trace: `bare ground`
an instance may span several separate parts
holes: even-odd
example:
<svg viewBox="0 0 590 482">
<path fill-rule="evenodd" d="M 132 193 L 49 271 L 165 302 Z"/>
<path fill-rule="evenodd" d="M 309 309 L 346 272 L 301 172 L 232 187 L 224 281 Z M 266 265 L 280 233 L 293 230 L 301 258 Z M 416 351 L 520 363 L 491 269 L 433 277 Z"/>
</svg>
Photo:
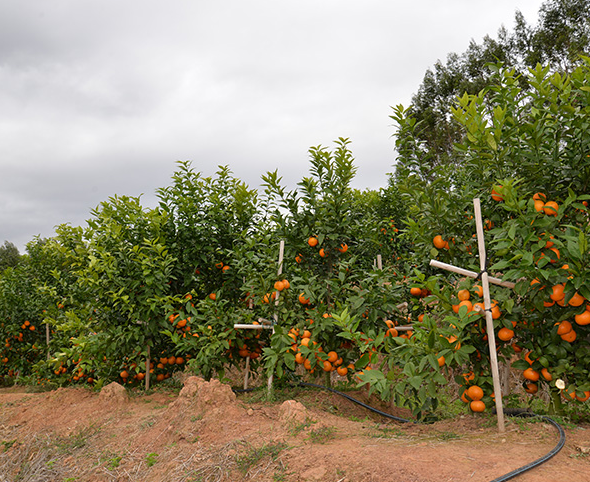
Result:
<svg viewBox="0 0 590 482">
<path fill-rule="evenodd" d="M 131 396 L 115 384 L 100 394 L 87 390 L 71 388 L 42 393 L 27 393 L 21 388 L 0 389 L 0 482 L 16 481 L 95 482 L 128 481 L 156 482 L 271 481 L 367 482 L 374 481 L 429 482 L 466 481 L 478 482 L 491 481 L 546 454 L 556 445 L 559 436 L 553 426 L 543 422 L 508 421 L 505 434 L 499 434 L 492 415 L 469 415 L 428 425 L 404 424 L 384 419 L 347 400 L 325 391 L 294 389 L 290 401 L 271 403 L 258 401 L 250 395 L 234 395 L 229 386 L 188 377 L 180 394 L 173 391 Z M 590 482 L 590 426 L 567 427 L 567 442 L 561 452 L 544 464 L 512 479 L 519 482 Z M 366 401 L 365 393 L 360 392 L 353 395 Z"/>
</svg>

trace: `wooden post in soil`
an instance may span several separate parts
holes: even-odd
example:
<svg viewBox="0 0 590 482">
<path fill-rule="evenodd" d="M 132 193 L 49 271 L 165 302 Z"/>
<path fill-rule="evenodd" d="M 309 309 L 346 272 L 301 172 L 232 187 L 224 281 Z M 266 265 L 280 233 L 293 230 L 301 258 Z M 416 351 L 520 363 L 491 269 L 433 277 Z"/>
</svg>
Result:
<svg viewBox="0 0 590 482">
<path fill-rule="evenodd" d="M 253 330 L 271 329 L 273 334 L 275 333 L 274 326 L 278 321 L 278 312 L 275 311 L 272 323 L 267 320 L 259 319 L 259 324 L 234 324 L 234 329 L 255 329 Z M 281 239 L 279 249 L 279 256 L 277 276 L 281 276 L 283 269 L 284 247 L 284 240 Z M 248 389 L 249 372 L 250 358 L 246 357 L 246 364 L 244 376 L 244 389 Z M 274 373 L 271 373 L 267 384 L 269 396 L 271 392 L 273 383 Z M 280 292 L 277 291 L 277 294 L 275 300 L 275 306 L 278 306 L 279 302 Z M 249 307 L 252 308 L 252 298 L 249 301 Z"/>
<path fill-rule="evenodd" d="M 497 278 L 489 277 L 487 272 L 485 243 L 481 210 L 480 201 L 477 197 L 474 201 L 474 206 L 480 265 L 481 272 L 477 273 L 433 260 L 431 260 L 430 265 L 460 274 L 468 277 L 477 278 L 481 275 L 482 286 L 484 299 L 485 316 L 491 367 L 494 389 L 498 428 L 500 433 L 505 433 L 505 426 L 502 396 L 502 389 L 500 381 L 495 336 L 493 324 L 493 319 L 491 311 L 491 302 L 489 288 L 489 283 L 491 283 L 510 288 L 514 288 L 514 283 L 503 281 Z"/>
<path fill-rule="evenodd" d="M 150 349 L 150 345 L 148 344 L 146 348 L 147 348 L 146 364 L 145 385 L 145 390 L 148 391 L 150 387 L 150 371 L 151 361 L 150 356 L 151 358 Z"/>
<path fill-rule="evenodd" d="M 50 358 L 50 330 L 49 323 L 47 322 L 45 323 L 46 329 L 46 335 L 47 355 L 47 360 L 51 359 Z"/>
<path fill-rule="evenodd" d="M 280 277 L 283 271 L 284 248 L 285 244 L 283 239 L 282 241 L 281 239 L 279 249 L 279 257 L 278 264 L 277 277 Z M 270 373 L 267 386 L 268 394 L 270 396 L 272 392 L 272 388 L 274 379 L 274 370 Z M 271 336 L 275 333 L 274 325 L 278 322 L 278 313 L 276 310 L 273 316 L 273 324 Z M 275 301 L 275 309 L 278 309 L 280 294 L 281 294 L 278 290 Z"/>
</svg>

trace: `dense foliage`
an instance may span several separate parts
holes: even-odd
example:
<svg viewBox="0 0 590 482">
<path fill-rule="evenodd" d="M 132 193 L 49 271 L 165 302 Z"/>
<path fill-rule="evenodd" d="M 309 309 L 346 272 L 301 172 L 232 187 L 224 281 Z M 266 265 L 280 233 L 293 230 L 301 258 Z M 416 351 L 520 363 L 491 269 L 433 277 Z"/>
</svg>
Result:
<svg viewBox="0 0 590 482">
<path fill-rule="evenodd" d="M 332 150 L 320 145 L 309 150 L 310 172 L 292 191 L 285 188 L 277 171 L 264 174 L 262 194 L 235 178 L 227 167 L 219 167 L 214 177 L 204 177 L 187 162 L 180 162 L 169 186 L 158 189 L 159 207 L 144 209 L 139 198 L 116 196 L 98 205 L 85 227 L 59 226 L 53 239 L 32 241 L 22 257 L 7 242 L 0 250 L 3 271 L 0 276 L 0 376 L 5 383 L 21 380 L 52 386 L 82 383 L 97 387 L 114 380 L 130 385 L 161 383 L 185 367 L 208 378 L 223 377 L 230 366 L 284 379 L 325 375 L 326 384 L 336 380 L 368 386 L 371 392 L 411 409 L 418 418 L 435 413 L 443 386 L 456 386 L 456 394 L 476 412 L 492 406 L 494 398 L 488 341 L 482 310 L 491 310 L 501 366 L 522 371 L 522 388 L 504 384 L 503 392 L 545 394 L 554 410 L 562 409 L 562 398 L 576 405 L 590 399 L 590 229 L 588 208 L 590 173 L 590 57 L 572 58 L 572 49 L 588 45 L 587 26 L 570 22 L 584 1 L 545 3 L 539 29 L 530 31 L 521 23 L 511 42 L 527 37 L 516 69 L 509 62 L 486 64 L 485 79 L 475 92 L 465 87 L 452 105 L 446 100 L 437 105 L 453 130 L 444 163 L 425 130 L 434 135 L 418 105 L 394 108 L 398 162 L 387 188 L 359 192 L 350 186 L 357 170 L 348 139 L 338 139 Z M 492 306 L 482 305 L 479 282 L 430 268 L 429 261 L 435 259 L 480 272 L 472 200 L 480 198 L 487 248 L 488 272 L 516 284 L 514 290 L 492 286 Z M 524 52 L 537 42 L 552 44 L 554 50 L 535 49 L 538 59 L 558 62 L 525 69 Z M 571 27 L 570 43 L 557 36 L 559 24 Z M 489 58 L 472 45 L 468 62 Z M 234 329 L 235 324 L 257 325 L 261 330 Z"/>
</svg>

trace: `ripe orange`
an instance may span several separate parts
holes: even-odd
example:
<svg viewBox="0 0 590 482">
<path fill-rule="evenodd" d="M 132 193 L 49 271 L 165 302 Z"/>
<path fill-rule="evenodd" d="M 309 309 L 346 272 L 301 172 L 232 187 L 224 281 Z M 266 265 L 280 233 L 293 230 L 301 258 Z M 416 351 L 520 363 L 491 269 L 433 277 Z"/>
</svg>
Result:
<svg viewBox="0 0 590 482">
<path fill-rule="evenodd" d="M 523 371 L 523 377 L 528 380 L 531 381 L 535 382 L 539 380 L 539 373 L 531 368 L 527 368 L 527 369 Z"/>
<path fill-rule="evenodd" d="M 546 202 L 546 196 L 544 193 L 538 192 L 533 195 L 533 200 L 537 201 L 539 200 L 544 202 L 545 200 Z"/>
<path fill-rule="evenodd" d="M 473 304 L 468 300 L 464 300 L 459 303 L 459 310 L 462 306 L 466 306 L 467 307 L 467 311 L 469 312 L 473 311 Z"/>
<path fill-rule="evenodd" d="M 577 333 L 573 329 L 567 333 L 563 335 L 561 335 L 562 340 L 566 341 L 567 342 L 572 343 L 576 340 L 577 336 Z"/>
<path fill-rule="evenodd" d="M 331 351 L 327 353 L 328 357 L 328 361 L 332 363 L 336 362 L 338 360 L 338 356 L 337 352 L 333 351 Z"/>
<path fill-rule="evenodd" d="M 216 293 L 211 293 L 208 295 L 211 300 L 215 301 L 216 299 Z"/>
<path fill-rule="evenodd" d="M 577 307 L 581 306 L 586 300 L 583 296 L 576 292 L 569 301 L 568 303 L 570 306 Z"/>
<path fill-rule="evenodd" d="M 282 292 L 284 288 L 285 290 L 285 286 L 283 281 L 276 281 L 274 284 L 274 289 L 280 292 L 281 290 Z"/>
<path fill-rule="evenodd" d="M 337 249 L 342 253 L 346 253 L 348 249 L 348 245 L 345 243 L 344 243 Z"/>
<path fill-rule="evenodd" d="M 547 368 L 543 368 L 541 371 L 541 373 L 543 377 L 546 381 L 550 381 L 553 379 L 551 374 L 549 372 Z"/>
<path fill-rule="evenodd" d="M 318 242 L 318 240 L 317 238 L 312 236 L 313 237 L 309 237 L 308 241 L 308 245 L 312 247 L 313 247 L 317 246 Z"/>
<path fill-rule="evenodd" d="M 282 281 L 284 288 L 285 289 L 289 289 L 290 287 L 290 283 L 287 279 L 283 279 Z"/>
<path fill-rule="evenodd" d="M 546 215 L 555 216 L 558 214 L 559 205 L 556 202 L 552 201 L 548 201 L 545 205 L 543 209 Z"/>
<path fill-rule="evenodd" d="M 299 352 L 295 355 L 295 359 L 296 363 L 301 364 L 303 364 L 305 360 L 305 359 L 301 353 Z"/>
<path fill-rule="evenodd" d="M 338 375 L 342 376 L 346 376 L 348 372 L 348 368 L 344 366 L 339 366 L 337 369 L 337 371 Z"/>
<path fill-rule="evenodd" d="M 129 375 L 127 371 L 125 370 L 124 370 L 120 373 L 120 377 L 123 379 L 127 379 Z"/>
<path fill-rule="evenodd" d="M 471 385 L 467 390 L 467 397 L 473 401 L 480 400 L 483 398 L 484 394 L 483 390 L 478 386 L 476 385 Z"/>
<path fill-rule="evenodd" d="M 447 241 L 444 241 L 441 235 L 436 235 L 433 239 L 433 243 L 436 248 L 439 249 L 443 249 L 448 246 L 446 242 Z"/>
<path fill-rule="evenodd" d="M 499 193 L 497 192 L 496 187 L 500 190 L 503 187 L 499 185 L 493 188 L 492 187 L 491 195 L 492 199 L 496 201 L 501 201 L 503 200 L 503 196 Z"/>
<path fill-rule="evenodd" d="M 223 272 L 227 272 L 230 268 L 230 266 L 228 265 L 224 265 L 222 269 Z"/>
<path fill-rule="evenodd" d="M 304 305 L 305 305 L 309 304 L 310 300 L 305 298 L 305 293 L 301 293 L 298 298 L 299 302 Z"/>
<path fill-rule="evenodd" d="M 416 287 L 412 287 L 410 290 L 410 294 L 413 296 L 420 297 L 422 292 L 421 288 Z"/>
<path fill-rule="evenodd" d="M 470 403 L 470 409 L 474 412 L 480 413 L 485 411 L 485 403 L 480 400 L 475 400 Z"/>
<path fill-rule="evenodd" d="M 321 257 L 326 257 L 327 255 L 327 251 L 324 250 L 324 248 L 321 248 L 319 251 L 320 258 Z"/>
<path fill-rule="evenodd" d="M 446 361 L 444 356 L 440 356 L 438 359 L 438 363 L 439 367 L 443 367 L 445 365 L 445 361 Z"/>
<path fill-rule="evenodd" d="M 398 329 L 393 328 L 389 328 L 386 333 L 385 335 L 386 337 L 390 336 L 393 337 L 397 337 L 399 334 L 397 330 Z"/>
<path fill-rule="evenodd" d="M 531 382 L 525 384 L 524 388 L 527 393 L 534 394 L 538 392 L 538 385 L 535 383 Z"/>
<path fill-rule="evenodd" d="M 514 337 L 514 331 L 508 328 L 504 327 L 499 330 L 498 334 L 498 338 L 503 341 L 508 341 Z"/>
<path fill-rule="evenodd" d="M 565 286 L 564 284 L 557 284 L 552 287 L 552 293 L 549 297 L 554 301 L 559 301 L 563 300 L 565 296 L 564 292 Z"/>
<path fill-rule="evenodd" d="M 566 320 L 563 320 L 559 325 L 557 330 L 557 334 L 561 336 L 566 334 L 572 331 L 572 326 L 570 322 Z"/>
<path fill-rule="evenodd" d="M 539 200 L 535 200 L 534 203 L 534 207 L 537 212 L 541 212 L 544 213 L 544 210 L 545 204 L 543 201 Z"/>
<path fill-rule="evenodd" d="M 483 297 L 483 289 L 481 285 L 475 285 L 473 288 L 478 297 Z"/>
<path fill-rule="evenodd" d="M 576 395 L 576 399 L 581 402 L 584 402 L 590 399 L 590 391 L 584 391 L 584 397 L 581 397 Z"/>
<path fill-rule="evenodd" d="M 301 342 L 301 346 L 304 346 L 309 347 L 310 342 L 310 338 L 302 338 Z"/>
<path fill-rule="evenodd" d="M 575 315 L 575 322 L 579 325 L 583 326 L 588 325 L 590 324 L 590 311 L 586 310 L 582 313 L 577 315 Z"/>
<path fill-rule="evenodd" d="M 465 289 L 459 291 L 457 296 L 460 301 L 469 300 L 470 298 L 470 294 L 469 290 Z"/>
<path fill-rule="evenodd" d="M 223 267 L 223 262 L 219 262 L 215 264 L 215 267 L 219 269 L 222 269 Z"/>
<path fill-rule="evenodd" d="M 323 367 L 323 371 L 328 372 L 332 371 L 333 366 L 332 365 L 329 361 L 324 361 L 323 364 L 322 369 Z"/>
</svg>

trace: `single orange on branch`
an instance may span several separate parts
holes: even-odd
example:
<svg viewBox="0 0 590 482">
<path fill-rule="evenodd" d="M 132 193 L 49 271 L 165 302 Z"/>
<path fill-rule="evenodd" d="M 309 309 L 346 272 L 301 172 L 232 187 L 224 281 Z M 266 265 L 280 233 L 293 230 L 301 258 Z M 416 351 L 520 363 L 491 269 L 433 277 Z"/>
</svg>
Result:
<svg viewBox="0 0 590 482">
<path fill-rule="evenodd" d="M 422 289 L 418 287 L 412 287 L 410 290 L 410 294 L 413 296 L 417 297 L 421 297 L 422 291 Z"/>
<path fill-rule="evenodd" d="M 483 390 L 479 386 L 475 385 L 471 385 L 467 390 L 466 396 L 473 401 L 480 400 L 483 398 L 484 394 Z"/>
<path fill-rule="evenodd" d="M 308 242 L 307 240 L 309 246 L 312 247 L 314 247 L 318 245 L 318 240 L 316 237 L 312 236 L 310 238 L 309 236 Z"/>
<path fill-rule="evenodd" d="M 443 239 L 441 235 L 436 235 L 433 239 L 433 243 L 436 249 L 443 249 L 448 248 L 448 243 Z"/>
<path fill-rule="evenodd" d="M 491 195 L 492 199 L 496 201 L 503 201 L 503 196 L 497 191 L 501 191 L 503 186 L 499 185 L 492 188 Z"/>
<path fill-rule="evenodd" d="M 559 208 L 559 205 L 554 201 L 550 201 L 546 202 L 543 208 L 543 210 L 546 215 L 553 216 L 557 216 Z"/>
</svg>

